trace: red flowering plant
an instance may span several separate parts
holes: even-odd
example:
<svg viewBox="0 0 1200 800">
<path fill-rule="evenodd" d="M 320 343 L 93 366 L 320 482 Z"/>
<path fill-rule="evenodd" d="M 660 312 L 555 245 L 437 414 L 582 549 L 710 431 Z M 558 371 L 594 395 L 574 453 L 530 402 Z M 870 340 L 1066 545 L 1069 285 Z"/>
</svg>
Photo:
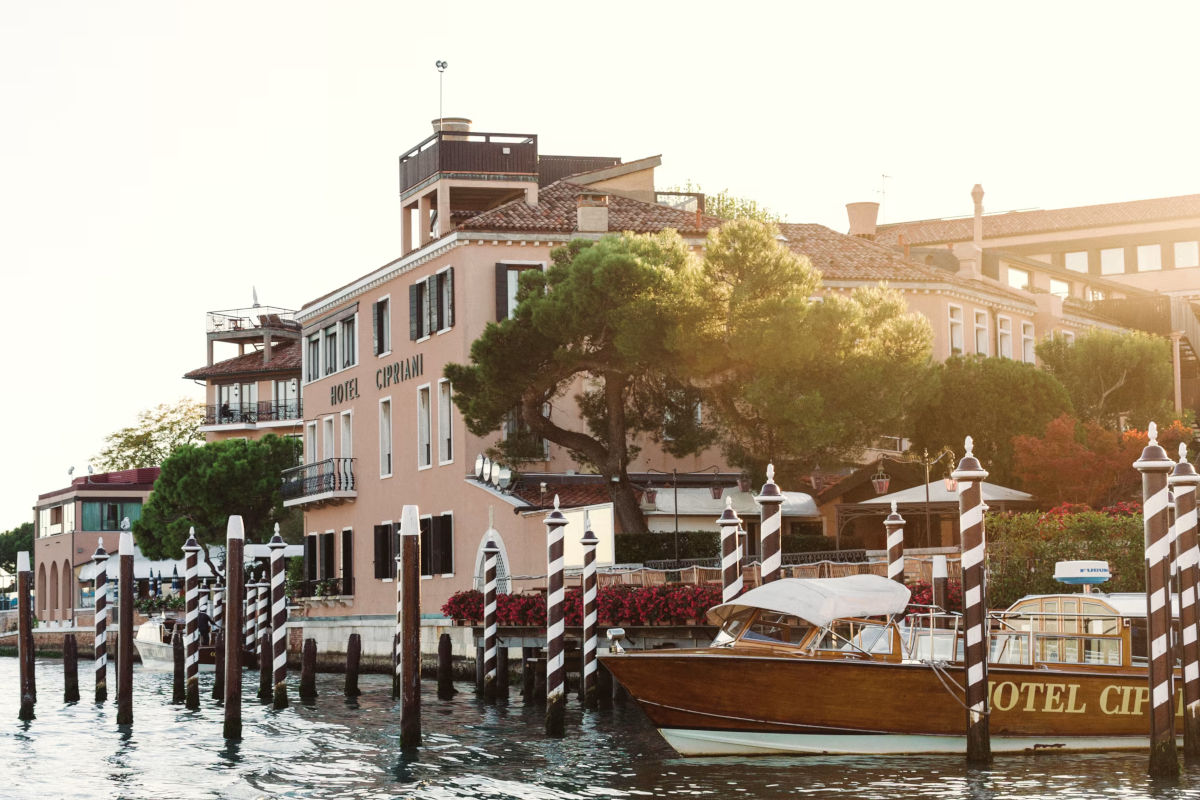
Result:
<svg viewBox="0 0 1200 800">
<path fill-rule="evenodd" d="M 720 603 L 722 591 L 720 587 L 705 585 L 692 585 L 682 584 L 668 587 L 667 606 L 670 615 L 676 620 L 688 621 L 686 620 L 704 621 L 708 609 Z"/>
<path fill-rule="evenodd" d="M 1113 518 L 1141 515 L 1143 510 L 1140 502 L 1133 501 L 1131 502 L 1121 501 L 1112 505 L 1106 506 L 1100 510 L 1103 513 Z"/>
<path fill-rule="evenodd" d="M 597 596 L 598 616 L 600 624 L 613 625 L 624 622 L 632 623 L 634 618 L 635 610 L 632 603 L 633 587 L 617 585 L 602 587 L 598 590 Z"/>
<path fill-rule="evenodd" d="M 477 590 L 466 590 L 454 593 L 442 607 L 442 613 L 447 617 L 457 620 L 479 621 L 483 620 L 484 604 L 483 593 Z"/>
<path fill-rule="evenodd" d="M 544 627 L 546 623 L 546 600 L 544 595 L 536 593 L 498 594 L 497 599 L 497 620 L 499 625 L 514 626 L 525 626 Z"/>
<path fill-rule="evenodd" d="M 910 603 L 905 611 L 905 615 L 929 613 L 929 606 L 933 606 L 933 586 L 928 582 L 919 580 L 908 584 L 911 591 Z M 962 612 L 962 589 L 961 582 L 947 579 L 945 606 L 943 610 L 950 612 Z"/>
</svg>

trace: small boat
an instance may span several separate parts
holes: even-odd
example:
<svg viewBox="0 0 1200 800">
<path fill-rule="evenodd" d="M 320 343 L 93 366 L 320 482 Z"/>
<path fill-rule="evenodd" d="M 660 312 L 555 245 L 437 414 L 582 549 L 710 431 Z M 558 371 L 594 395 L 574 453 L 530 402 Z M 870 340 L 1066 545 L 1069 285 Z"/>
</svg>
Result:
<svg viewBox="0 0 1200 800">
<path fill-rule="evenodd" d="M 134 639 L 134 644 L 144 668 L 153 671 L 174 671 L 174 656 L 172 638 L 177 627 L 182 631 L 183 621 L 159 615 L 152 617 L 138 627 Z M 200 672 L 213 672 L 215 668 L 215 654 L 213 646 L 201 645 L 198 652 Z"/>
<path fill-rule="evenodd" d="M 708 648 L 608 653 L 601 661 L 636 700 L 669 744 L 683 756 L 798 753 L 855 754 L 962 753 L 966 750 L 962 617 L 932 609 L 904 617 L 911 596 L 907 587 L 876 574 L 824 579 L 783 579 L 758 587 L 707 612 L 710 621 L 722 627 Z M 1028 596 L 992 618 L 989 633 L 989 726 L 992 752 L 1147 748 L 1149 744 L 1149 695 L 1146 660 L 1145 595 L 1086 593 Z M 1177 729 L 1182 734 L 1181 707 L 1177 712 Z"/>
</svg>

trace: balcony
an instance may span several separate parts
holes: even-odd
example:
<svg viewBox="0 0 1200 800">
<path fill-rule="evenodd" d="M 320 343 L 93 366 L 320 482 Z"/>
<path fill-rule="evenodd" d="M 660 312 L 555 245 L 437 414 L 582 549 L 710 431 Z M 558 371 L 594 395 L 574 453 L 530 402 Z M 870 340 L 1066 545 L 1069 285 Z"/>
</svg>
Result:
<svg viewBox="0 0 1200 800">
<path fill-rule="evenodd" d="M 357 497 L 353 458 L 331 458 L 285 470 L 282 474 L 282 487 L 281 491 L 285 506 L 341 504 Z"/>
<path fill-rule="evenodd" d="M 402 195 L 437 173 L 446 172 L 488 179 L 494 176 L 508 176 L 518 180 L 525 178 L 536 181 L 538 172 L 537 135 L 484 133 L 460 131 L 443 131 L 434 134 L 400 157 L 400 190 Z"/>
<path fill-rule="evenodd" d="M 354 577 L 340 577 L 301 581 L 299 589 L 299 598 L 321 600 L 342 597 L 350 597 L 354 595 Z"/>
<path fill-rule="evenodd" d="M 242 405 L 229 404 L 219 405 L 206 405 L 205 410 L 204 426 L 227 425 L 255 425 L 262 423 L 296 420 L 302 419 L 302 407 L 299 400 L 280 403 L 267 401 Z"/>
</svg>

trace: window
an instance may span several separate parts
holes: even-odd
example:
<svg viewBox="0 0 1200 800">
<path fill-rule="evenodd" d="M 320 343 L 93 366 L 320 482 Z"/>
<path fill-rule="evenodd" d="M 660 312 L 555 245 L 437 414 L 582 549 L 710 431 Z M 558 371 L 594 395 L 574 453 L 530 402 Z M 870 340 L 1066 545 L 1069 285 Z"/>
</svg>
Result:
<svg viewBox="0 0 1200 800">
<path fill-rule="evenodd" d="M 1089 301 L 1101 301 L 1107 299 L 1107 292 L 1093 287 L 1088 287 L 1088 297 Z"/>
<path fill-rule="evenodd" d="M 306 463 L 314 463 L 320 460 L 317 445 L 317 426 L 315 421 L 306 424 L 305 447 Z"/>
<path fill-rule="evenodd" d="M 328 375 L 338 371 L 339 355 L 337 337 L 337 325 L 327 327 L 324 332 L 325 348 L 324 374 Z"/>
<path fill-rule="evenodd" d="M 1075 340 L 1075 336 L 1074 332 L 1065 330 L 1060 332 L 1065 340 L 1068 344 L 1073 344 Z"/>
<path fill-rule="evenodd" d="M 418 466 L 422 468 L 432 466 L 431 437 L 431 422 L 430 389 L 429 385 L 425 385 L 418 388 Z"/>
<path fill-rule="evenodd" d="M 502 427 L 502 436 L 506 443 L 506 450 L 511 453 L 519 460 L 549 460 L 549 441 L 540 437 L 534 433 L 525 421 L 519 408 L 515 408 L 506 413 Z M 549 404 L 543 404 L 543 416 L 549 416 L 550 411 Z"/>
<path fill-rule="evenodd" d="M 293 378 L 288 380 L 277 380 L 273 382 L 273 419 L 295 419 L 299 417 L 299 400 L 297 380 Z"/>
<path fill-rule="evenodd" d="M 125 518 L 129 519 L 131 525 L 141 519 L 142 503 L 139 499 L 128 501 L 83 501 L 82 506 L 82 531 L 119 531 L 121 521 Z"/>
<path fill-rule="evenodd" d="M 374 578 L 383 580 L 394 578 L 395 566 L 395 526 L 390 521 L 374 526 L 373 533 L 374 557 Z"/>
<path fill-rule="evenodd" d="M 334 416 L 326 416 L 322 422 L 322 451 L 326 459 L 334 458 L 336 454 L 334 437 L 335 431 Z"/>
<path fill-rule="evenodd" d="M 974 314 L 975 336 L 975 353 L 985 356 L 989 354 L 988 339 L 988 320 L 986 311 L 975 310 Z"/>
<path fill-rule="evenodd" d="M 318 333 L 310 336 L 308 340 L 306 372 L 306 380 L 310 382 L 314 381 L 320 378 L 320 334 Z"/>
<path fill-rule="evenodd" d="M 1101 268 L 1101 274 L 1105 275 L 1120 274 L 1125 272 L 1125 252 L 1123 248 L 1112 248 L 1100 250 Z"/>
<path fill-rule="evenodd" d="M 452 395 L 450 381 L 444 379 L 439 381 L 438 388 L 438 440 L 439 446 L 438 457 L 440 465 L 453 461 Z"/>
<path fill-rule="evenodd" d="M 389 477 L 392 473 L 392 429 L 391 406 L 390 398 L 380 400 L 379 407 L 380 466 L 380 477 Z"/>
<path fill-rule="evenodd" d="M 1005 358 L 1012 358 L 1012 324 L 1011 319 L 1004 317 L 997 317 L 998 333 L 998 356 Z"/>
<path fill-rule="evenodd" d="M 520 273 L 526 270 L 543 268 L 540 264 L 524 264 L 496 263 L 496 321 L 504 320 L 512 317 L 516 307 Z"/>
<path fill-rule="evenodd" d="M 341 412 L 341 453 L 343 458 L 350 458 L 353 454 L 352 417 L 352 412 L 349 410 Z"/>
<path fill-rule="evenodd" d="M 1160 245 L 1156 244 L 1150 245 L 1141 245 L 1136 248 L 1138 271 L 1156 271 L 1162 269 L 1162 250 Z"/>
<path fill-rule="evenodd" d="M 950 355 L 959 355 L 963 353 L 963 312 L 962 307 L 951 305 L 948 307 L 949 315 L 949 333 Z"/>
<path fill-rule="evenodd" d="M 453 268 L 447 268 L 414 284 L 409 287 L 410 315 L 410 340 L 417 340 L 450 328 L 453 324 Z"/>
<path fill-rule="evenodd" d="M 343 529 L 341 536 L 341 567 L 342 595 L 354 595 L 353 580 L 353 529 Z"/>
<path fill-rule="evenodd" d="M 305 537 L 304 546 L 305 551 L 304 553 L 305 575 L 306 580 L 311 581 L 317 580 L 318 541 L 317 534 L 311 533 Z"/>
<path fill-rule="evenodd" d="M 1064 265 L 1066 269 L 1076 272 L 1083 273 L 1087 273 L 1089 268 L 1088 255 L 1087 251 L 1077 251 L 1075 252 L 1068 252 L 1064 254 Z"/>
<path fill-rule="evenodd" d="M 453 554 L 453 516 L 449 512 L 441 515 L 421 518 L 420 522 L 421 548 L 421 572 L 422 576 L 437 575 L 448 575 L 454 573 Z"/>
<path fill-rule="evenodd" d="M 320 533 L 318 537 L 319 543 L 319 579 L 324 580 L 334 578 L 334 572 L 335 534 L 331 532 Z"/>
<path fill-rule="evenodd" d="M 353 367 L 357 362 L 357 350 L 355 333 L 356 317 L 351 317 L 341 321 L 339 334 L 341 341 L 342 358 L 341 363 L 342 368 Z"/>
<path fill-rule="evenodd" d="M 1064 299 L 1070 296 L 1070 283 L 1060 279 L 1050 278 L 1050 294 L 1057 296 Z"/>
<path fill-rule="evenodd" d="M 1032 323 L 1028 322 L 1021 322 L 1021 333 L 1023 361 L 1031 364 L 1035 363 L 1035 350 L 1034 327 Z"/>
<path fill-rule="evenodd" d="M 391 352 L 390 335 L 390 315 L 389 311 L 390 297 L 384 297 L 373 304 L 374 353 L 379 356 Z"/>
<path fill-rule="evenodd" d="M 1030 287 L 1030 273 L 1026 270 L 1009 266 L 1007 270 L 1007 275 L 1008 285 L 1012 288 L 1026 290 Z"/>
<path fill-rule="evenodd" d="M 1200 266 L 1200 242 L 1194 241 L 1174 243 L 1175 263 L 1175 268 L 1184 268 Z"/>
</svg>

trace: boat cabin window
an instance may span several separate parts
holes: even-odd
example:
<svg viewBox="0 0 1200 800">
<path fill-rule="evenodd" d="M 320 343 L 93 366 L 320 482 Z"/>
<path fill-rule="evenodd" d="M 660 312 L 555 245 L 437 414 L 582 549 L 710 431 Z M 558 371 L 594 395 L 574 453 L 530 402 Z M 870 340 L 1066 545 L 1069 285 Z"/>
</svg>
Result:
<svg viewBox="0 0 1200 800">
<path fill-rule="evenodd" d="M 814 645 L 817 651 L 860 652 L 874 654 L 887 654 L 891 652 L 892 646 L 891 629 L 887 624 L 873 621 L 840 619 L 833 622 L 821 632 Z"/>
<path fill-rule="evenodd" d="M 742 637 L 743 641 L 761 641 L 794 645 L 799 645 L 807 636 L 812 627 L 805 621 L 793 615 L 787 615 L 777 612 L 761 610 Z"/>
<path fill-rule="evenodd" d="M 739 611 L 727 618 L 715 638 L 712 644 L 714 646 L 729 644 L 736 640 L 745 629 L 748 622 L 756 610 L 747 608 Z"/>
</svg>

